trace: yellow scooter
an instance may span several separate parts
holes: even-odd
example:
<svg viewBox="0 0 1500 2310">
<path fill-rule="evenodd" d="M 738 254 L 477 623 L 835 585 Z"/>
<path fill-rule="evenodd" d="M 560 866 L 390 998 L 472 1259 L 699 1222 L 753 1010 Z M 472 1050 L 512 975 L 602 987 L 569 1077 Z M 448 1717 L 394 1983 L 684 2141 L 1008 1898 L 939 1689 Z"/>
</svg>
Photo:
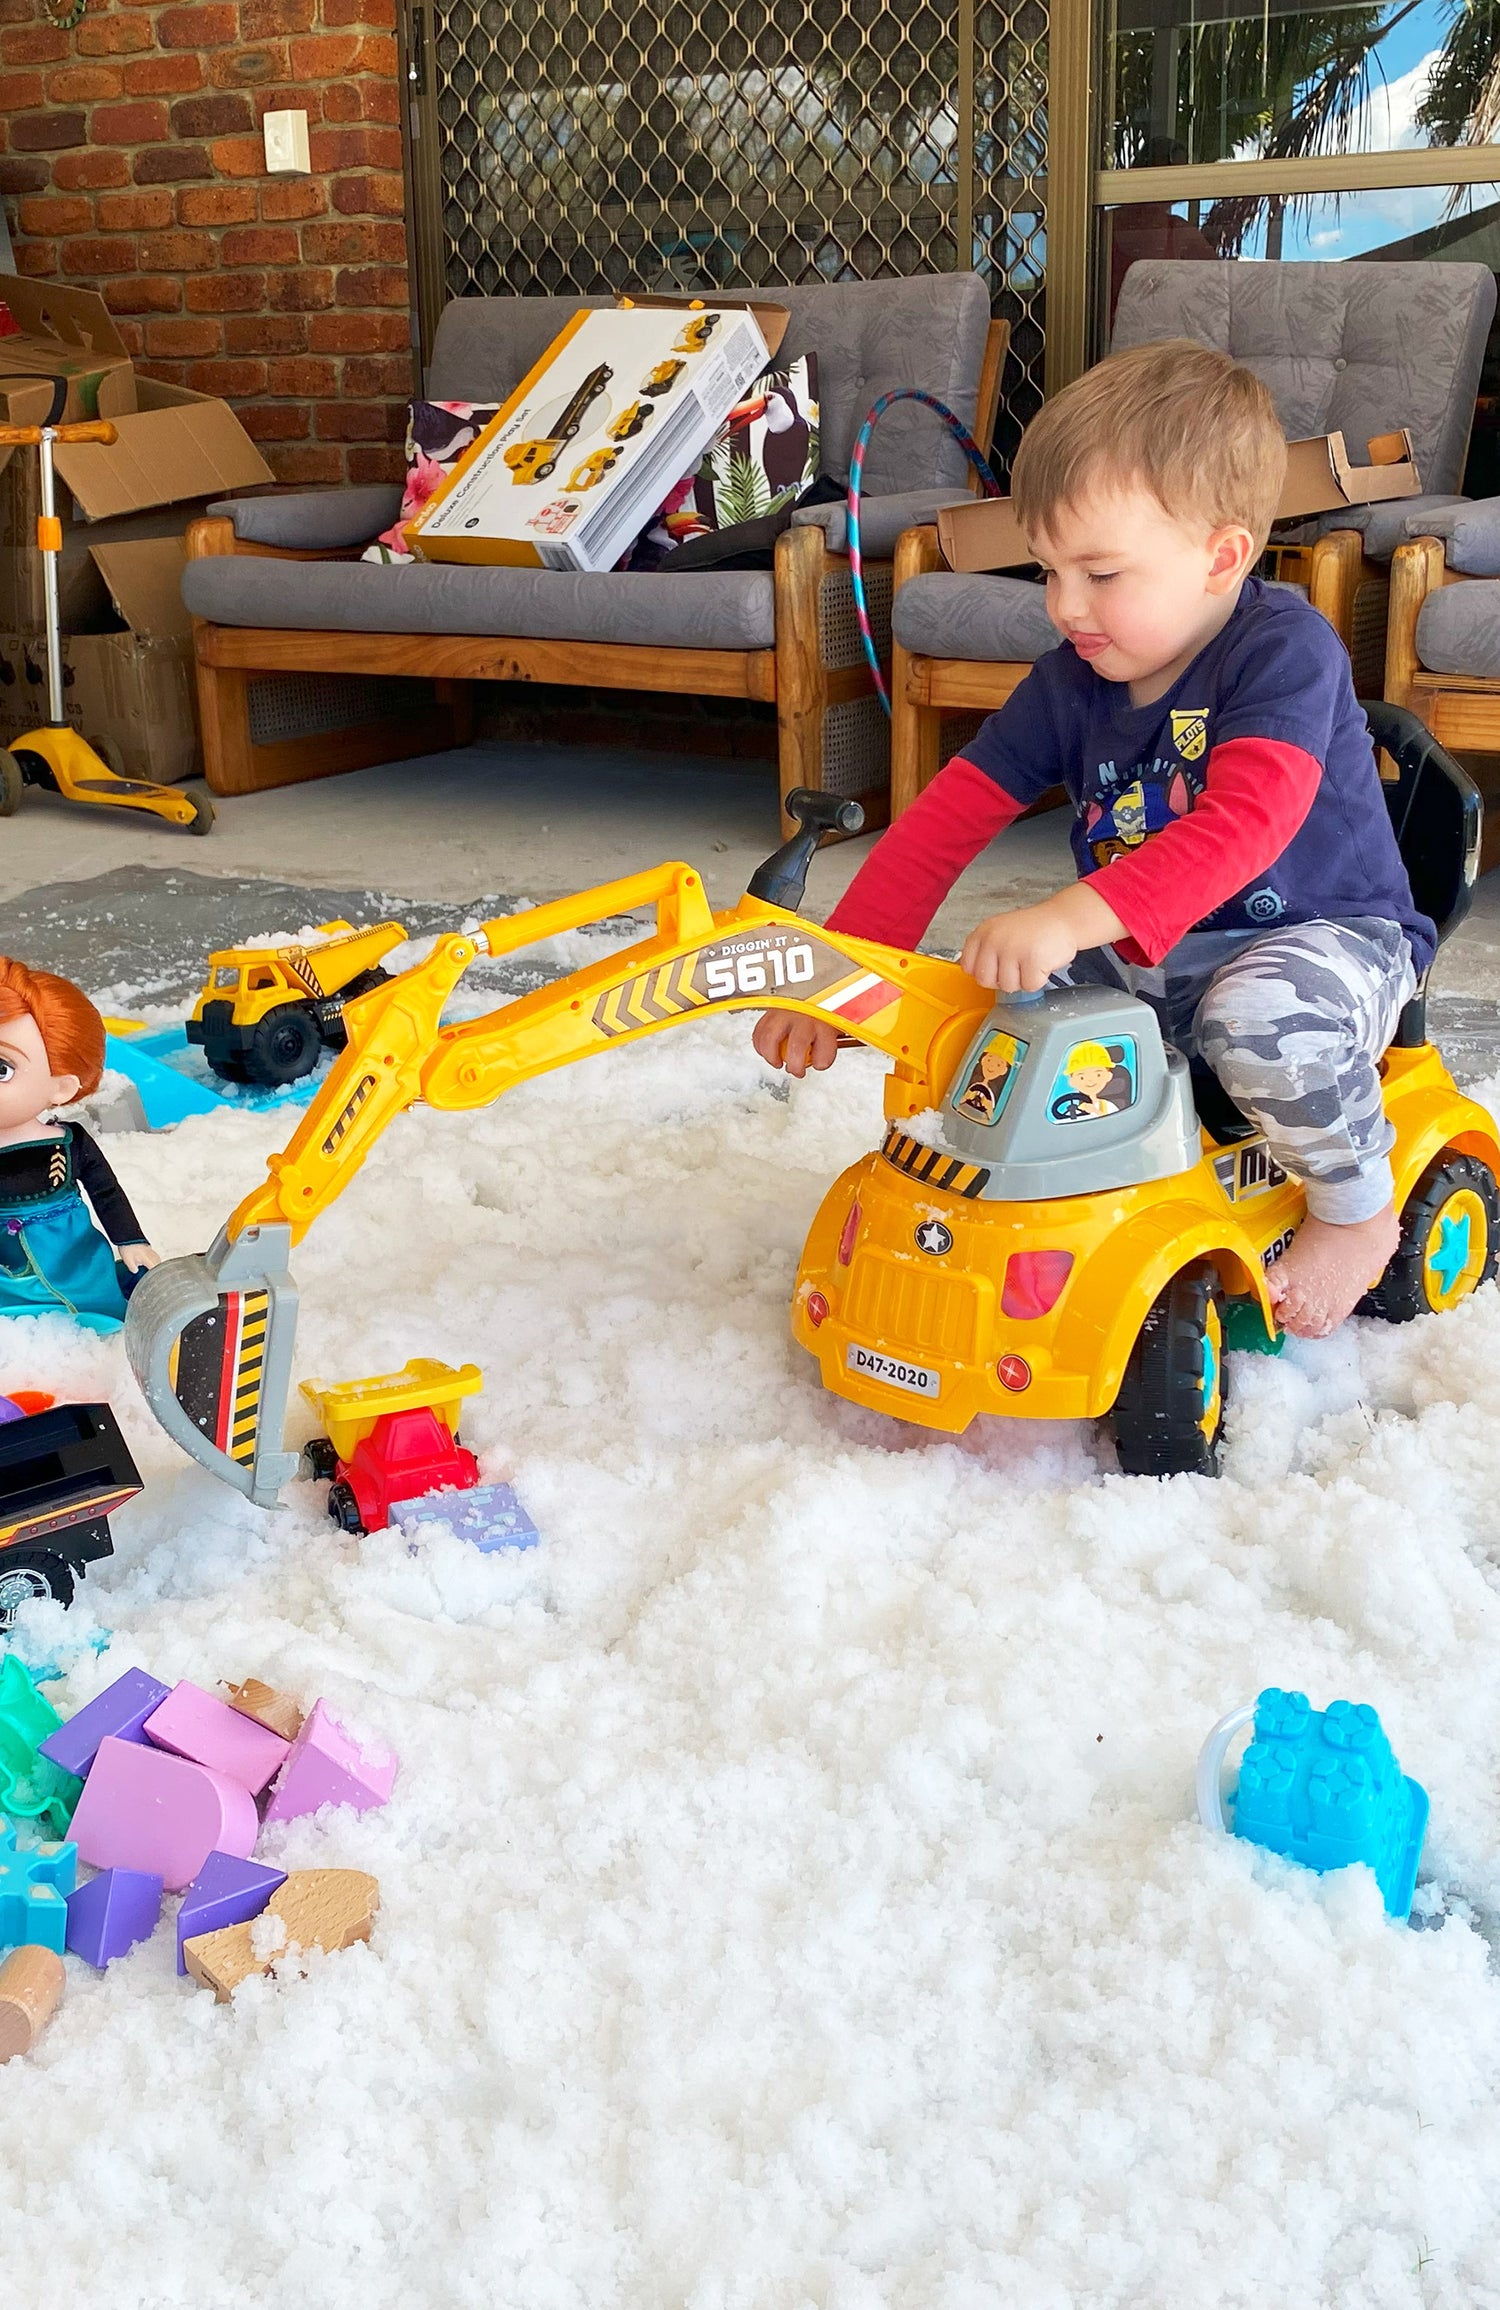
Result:
<svg viewBox="0 0 1500 2310">
<path fill-rule="evenodd" d="M 58 579 L 63 530 L 56 513 L 54 443 L 93 442 L 110 446 L 118 439 L 114 425 L 102 419 L 64 424 L 55 422 L 65 404 L 66 381 L 54 380 L 54 400 L 48 423 L 38 426 L 0 424 L 0 447 L 37 447 L 40 456 L 41 508 L 37 524 L 37 546 L 43 558 L 48 720 L 0 751 L 0 818 L 15 814 L 26 785 L 50 790 L 73 802 L 146 812 L 197 834 L 207 834 L 214 821 L 213 805 L 205 798 L 196 799 L 178 790 L 124 777 L 67 722 L 64 711 Z"/>
</svg>

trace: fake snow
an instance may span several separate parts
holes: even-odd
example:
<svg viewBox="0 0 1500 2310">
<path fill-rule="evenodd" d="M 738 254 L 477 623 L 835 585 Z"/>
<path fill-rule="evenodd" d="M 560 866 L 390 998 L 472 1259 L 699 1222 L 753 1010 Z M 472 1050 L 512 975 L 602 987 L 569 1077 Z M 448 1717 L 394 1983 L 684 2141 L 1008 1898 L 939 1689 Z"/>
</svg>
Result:
<svg viewBox="0 0 1500 2310">
<path fill-rule="evenodd" d="M 249 1982 L 225 2008 L 175 1974 L 171 1923 L 102 1977 L 70 1958 L 65 2001 L 33 2057 L 5 2068 L 0 2233 L 6 2299 L 66 2310 L 1026 2310 L 1484 2310 L 1500 2301 L 1500 1676 L 1500 1291 L 1403 1330 L 1362 1323 L 1275 1361 L 1236 1357 L 1226 1480 L 1126 1481 L 1092 1430 L 990 1421 L 951 1441 L 829 1397 L 786 1327 L 799 1244 L 824 1188 L 880 1135 L 879 1064 L 858 1053 L 785 1096 L 734 1019 L 698 1024 L 521 1087 L 488 1112 L 402 1118 L 300 1251 L 300 1374 L 367 1375 L 431 1354 L 486 1370 L 464 1425 L 487 1480 L 512 1479 L 544 1536 L 538 1549 L 486 1557 L 449 1536 L 342 1538 L 308 1482 L 268 1516 L 187 1463 L 148 1421 L 115 1343 L 50 1320 L 0 1323 L 0 1383 L 113 1399 L 148 1484 L 71 1614 L 33 1607 L 18 1638 L 66 1712 L 137 1661 L 165 1679 L 263 1678 L 391 1743 L 402 1763 L 388 1809 L 299 1820 L 262 1835 L 267 1861 L 373 1870 L 383 1898 L 372 1944 Z M 1391 1926 L 1366 1871 L 1318 1878 L 1199 1828 L 1190 1811 L 1195 1751 L 1216 1717 L 1269 1682 L 1371 1702 L 1433 1806 L 1419 1906 L 1443 1931 Z M 223 1113 L 109 1149 L 163 1253 L 202 1248 L 287 1131 L 286 1117 Z"/>
</svg>

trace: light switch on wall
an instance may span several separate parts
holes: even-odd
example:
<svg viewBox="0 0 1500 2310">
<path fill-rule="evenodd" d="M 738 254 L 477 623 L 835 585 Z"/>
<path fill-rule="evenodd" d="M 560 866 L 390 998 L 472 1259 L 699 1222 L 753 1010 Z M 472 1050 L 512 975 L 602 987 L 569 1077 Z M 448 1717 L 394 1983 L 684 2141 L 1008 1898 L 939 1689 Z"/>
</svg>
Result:
<svg viewBox="0 0 1500 2310">
<path fill-rule="evenodd" d="M 307 111 L 303 110 L 268 111 L 263 118 L 264 145 L 267 171 L 274 173 L 310 173 L 310 154 Z"/>
</svg>

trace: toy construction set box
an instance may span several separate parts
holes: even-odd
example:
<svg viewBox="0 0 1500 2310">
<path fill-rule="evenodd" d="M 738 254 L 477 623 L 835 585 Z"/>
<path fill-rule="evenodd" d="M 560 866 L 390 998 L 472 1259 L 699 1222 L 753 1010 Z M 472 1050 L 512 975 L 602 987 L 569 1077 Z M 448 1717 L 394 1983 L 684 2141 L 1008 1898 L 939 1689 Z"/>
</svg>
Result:
<svg viewBox="0 0 1500 2310">
<path fill-rule="evenodd" d="M 613 568 L 683 476 L 692 472 L 730 411 L 768 362 L 786 327 L 785 308 L 646 301 L 577 314 L 492 419 L 405 532 L 411 550 L 429 561 L 540 566 L 562 570 L 601 571 Z"/>
</svg>

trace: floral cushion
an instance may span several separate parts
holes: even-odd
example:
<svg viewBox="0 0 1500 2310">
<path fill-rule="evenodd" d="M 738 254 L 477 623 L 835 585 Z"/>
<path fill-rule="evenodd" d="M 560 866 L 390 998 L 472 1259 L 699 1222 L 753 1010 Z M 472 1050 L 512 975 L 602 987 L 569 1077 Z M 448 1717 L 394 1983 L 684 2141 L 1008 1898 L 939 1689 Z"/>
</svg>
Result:
<svg viewBox="0 0 1500 2310">
<path fill-rule="evenodd" d="M 416 400 L 410 405 L 405 444 L 407 471 L 402 507 L 397 521 L 364 551 L 364 561 L 384 563 L 411 562 L 414 558 L 405 546 L 404 527 L 415 517 L 487 423 L 495 416 L 500 405 L 478 405 L 465 402 Z"/>
</svg>

